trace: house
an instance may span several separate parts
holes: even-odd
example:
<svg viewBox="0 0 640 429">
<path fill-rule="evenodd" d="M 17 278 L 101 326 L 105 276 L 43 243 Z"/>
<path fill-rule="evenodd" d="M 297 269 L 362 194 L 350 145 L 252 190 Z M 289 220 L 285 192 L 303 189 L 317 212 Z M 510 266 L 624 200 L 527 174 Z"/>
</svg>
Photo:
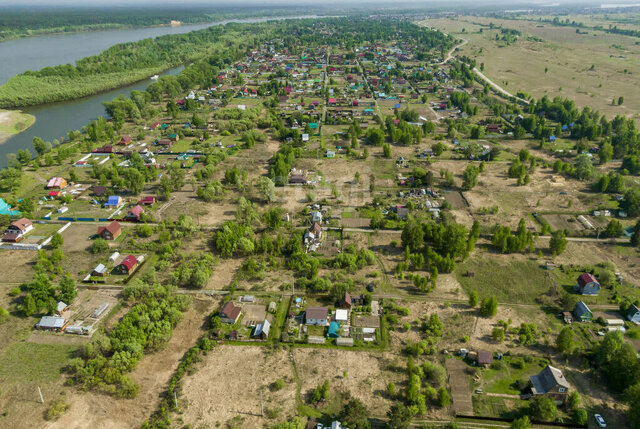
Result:
<svg viewBox="0 0 640 429">
<path fill-rule="evenodd" d="M 240 316 L 241 312 L 241 306 L 236 306 L 233 302 L 229 301 L 222 308 L 219 313 L 220 320 L 224 323 L 231 324 L 235 324 L 238 320 Z"/>
<path fill-rule="evenodd" d="M 20 242 L 24 238 L 22 234 L 14 233 L 4 233 L 2 237 L 2 241 L 12 243 L 16 243 Z"/>
<path fill-rule="evenodd" d="M 565 323 L 570 324 L 573 322 L 573 317 L 571 313 L 572 312 L 564 311 L 566 312 L 562 312 L 561 315 Z"/>
<path fill-rule="evenodd" d="M 340 303 L 340 307 L 344 309 L 351 309 L 353 304 L 352 301 L 352 299 L 349 293 L 347 292 L 345 292 L 345 294 L 343 298 L 341 299 Z"/>
<path fill-rule="evenodd" d="M 67 320 L 61 317 L 53 316 L 43 316 L 40 320 L 35 326 L 35 328 L 41 330 L 61 332 L 65 329 L 68 324 Z"/>
<path fill-rule="evenodd" d="M 47 183 L 46 188 L 49 189 L 62 189 L 66 187 L 68 183 L 67 183 L 66 179 L 65 179 L 61 177 L 52 177 Z"/>
<path fill-rule="evenodd" d="M 170 141 L 175 142 L 179 141 L 179 135 L 173 133 L 169 135 L 168 138 Z"/>
<path fill-rule="evenodd" d="M 33 230 L 33 225 L 30 220 L 25 218 L 20 219 L 15 221 L 10 224 L 7 228 L 6 232 L 10 234 L 13 233 L 13 234 L 24 235 L 32 230 Z"/>
<path fill-rule="evenodd" d="M 306 311 L 305 317 L 305 321 L 307 325 L 326 325 L 328 322 L 328 307 L 308 307 Z"/>
<path fill-rule="evenodd" d="M 143 207 L 138 204 L 131 209 L 125 218 L 126 220 L 130 220 L 139 221 L 144 211 Z"/>
<path fill-rule="evenodd" d="M 13 216 L 18 215 L 21 213 L 19 211 L 15 210 L 11 210 L 11 205 L 7 204 L 1 197 L 0 199 L 0 215 L 6 215 Z"/>
<path fill-rule="evenodd" d="M 138 261 L 135 256 L 131 255 L 128 255 L 116 268 L 119 273 L 124 275 L 131 274 L 135 269 L 138 263 Z"/>
<path fill-rule="evenodd" d="M 313 233 L 314 233 L 315 237 L 318 239 L 322 238 L 322 229 L 319 223 L 318 222 L 314 222 L 309 231 Z"/>
<path fill-rule="evenodd" d="M 126 146 L 132 143 L 132 139 L 130 135 L 128 134 L 127 134 L 123 136 L 119 142 L 120 145 L 122 145 Z"/>
<path fill-rule="evenodd" d="M 144 198 L 139 201 L 138 200 L 138 205 L 153 205 L 156 201 L 155 197 L 151 196 L 145 196 Z"/>
<path fill-rule="evenodd" d="M 115 240 L 120 236 L 122 231 L 121 226 L 117 221 L 112 221 L 108 226 L 104 227 L 98 227 L 98 235 L 99 235 L 106 240 Z"/>
<path fill-rule="evenodd" d="M 269 333 L 270 328 L 270 324 L 268 320 L 266 318 L 263 322 L 257 325 L 254 332 L 253 337 L 262 339 L 263 340 L 267 340 Z"/>
<path fill-rule="evenodd" d="M 340 324 L 335 321 L 332 321 L 329 326 L 328 333 L 328 337 L 333 338 L 338 338 L 339 336 Z"/>
<path fill-rule="evenodd" d="M 580 301 L 576 305 L 573 312 L 575 317 L 575 321 L 585 322 L 593 320 L 593 315 L 589 308 L 584 302 Z"/>
<path fill-rule="evenodd" d="M 479 366 L 487 367 L 493 363 L 493 356 L 492 352 L 486 351 L 478 351 L 477 354 L 477 362 Z"/>
<path fill-rule="evenodd" d="M 290 175 L 289 182 L 291 184 L 301 184 L 306 185 L 308 182 L 306 175 L 302 173 L 293 173 Z"/>
<path fill-rule="evenodd" d="M 319 211 L 314 211 L 311 213 L 312 217 L 312 222 L 318 222 L 318 223 L 322 222 L 322 213 Z"/>
<path fill-rule="evenodd" d="M 122 202 L 122 198 L 119 196 L 109 196 L 106 203 L 103 204 L 104 207 L 116 207 L 120 206 Z"/>
<path fill-rule="evenodd" d="M 598 295 L 599 291 L 601 287 L 599 283 L 593 275 L 589 273 L 583 273 L 578 277 L 576 286 L 574 288 L 577 292 L 583 295 Z"/>
<path fill-rule="evenodd" d="M 102 277 L 103 277 L 106 275 L 107 269 L 105 265 L 104 264 L 100 264 L 96 266 L 92 272 L 91 276 Z"/>
<path fill-rule="evenodd" d="M 627 311 L 627 312 L 626 316 L 628 320 L 637 324 L 640 324 L 640 309 L 634 304 L 632 304 Z"/>
<path fill-rule="evenodd" d="M 92 192 L 94 196 L 99 198 L 104 197 L 107 191 L 107 188 L 104 186 L 95 186 L 92 188 Z"/>
<path fill-rule="evenodd" d="M 335 317 L 335 321 L 341 324 L 343 324 L 347 323 L 348 319 L 348 310 L 344 309 L 337 309 L 336 312 Z"/>
<path fill-rule="evenodd" d="M 335 158 L 336 154 L 335 151 L 329 150 L 327 150 L 325 156 L 328 158 Z"/>
<path fill-rule="evenodd" d="M 168 148 L 172 146 L 173 144 L 173 142 L 171 140 L 167 139 L 159 139 L 155 141 L 155 145 Z"/>
<path fill-rule="evenodd" d="M 568 382 L 560 370 L 549 365 L 536 375 L 530 376 L 531 391 L 534 396 L 539 395 L 544 395 L 553 399 L 558 403 L 564 403 L 570 387 Z"/>
</svg>

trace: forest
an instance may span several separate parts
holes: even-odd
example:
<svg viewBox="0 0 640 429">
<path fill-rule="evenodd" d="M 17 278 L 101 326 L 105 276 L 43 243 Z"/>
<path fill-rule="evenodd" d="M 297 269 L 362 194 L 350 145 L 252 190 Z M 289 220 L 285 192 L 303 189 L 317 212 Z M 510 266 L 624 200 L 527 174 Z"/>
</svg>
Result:
<svg viewBox="0 0 640 429">
<path fill-rule="evenodd" d="M 153 8 L 131 7 L 88 8 L 70 7 L 41 7 L 37 9 L 22 7 L 8 7 L 0 8 L 0 41 L 29 36 L 57 33 L 68 33 L 111 29 L 167 25 L 173 20 L 191 24 L 220 21 L 226 19 L 257 17 L 280 16 L 301 13 L 301 11 L 293 7 L 282 7 L 266 9 L 258 9 L 239 6 L 230 7 L 220 6 L 215 8 L 195 5 L 182 5 L 178 7 L 167 5 Z M 308 9 L 303 13 L 310 13 Z"/>
</svg>

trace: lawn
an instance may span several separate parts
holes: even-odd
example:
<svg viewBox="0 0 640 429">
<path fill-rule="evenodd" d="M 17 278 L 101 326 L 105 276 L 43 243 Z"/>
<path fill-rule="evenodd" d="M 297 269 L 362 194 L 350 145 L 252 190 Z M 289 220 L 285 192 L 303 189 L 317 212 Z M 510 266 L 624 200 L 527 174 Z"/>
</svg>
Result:
<svg viewBox="0 0 640 429">
<path fill-rule="evenodd" d="M 517 368 L 513 362 L 524 358 L 513 358 L 506 355 L 503 359 L 504 364 L 502 369 L 493 369 L 491 368 L 481 371 L 483 382 L 483 388 L 485 392 L 507 394 L 521 394 L 518 385 L 518 381 L 540 372 L 547 364 L 546 360 L 533 359 L 529 362 L 523 361 L 525 365 L 521 368 Z"/>
<path fill-rule="evenodd" d="M 20 342 L 13 345 L 0 356 L 0 376 L 4 380 L 9 382 L 13 381 L 18 382 L 52 381 L 57 379 L 60 375 L 62 369 L 66 366 L 76 350 L 78 346 L 64 345 L 54 345 L 40 344 L 25 342 Z"/>
<path fill-rule="evenodd" d="M 535 303 L 536 298 L 548 290 L 551 285 L 549 279 L 545 279 L 546 271 L 541 268 L 538 262 L 527 259 L 513 260 L 516 258 L 507 255 L 503 258 L 495 257 L 489 259 L 485 253 L 479 253 L 470 259 L 458 265 L 456 272 L 457 279 L 465 290 L 469 293 L 475 290 L 481 298 L 493 295 L 497 298 L 498 302 L 519 303 Z M 473 271 L 474 277 L 468 277 L 464 274 L 468 271 Z"/>
</svg>

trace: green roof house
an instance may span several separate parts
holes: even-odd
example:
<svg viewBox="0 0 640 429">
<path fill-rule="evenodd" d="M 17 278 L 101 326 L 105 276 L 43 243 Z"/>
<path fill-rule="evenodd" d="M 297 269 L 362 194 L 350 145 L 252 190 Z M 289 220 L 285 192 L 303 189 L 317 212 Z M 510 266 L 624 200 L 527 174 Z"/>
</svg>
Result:
<svg viewBox="0 0 640 429">
<path fill-rule="evenodd" d="M 593 320 L 593 315 L 589 308 L 584 302 L 580 301 L 576 305 L 574 309 L 574 315 L 577 321 L 586 322 Z"/>
</svg>

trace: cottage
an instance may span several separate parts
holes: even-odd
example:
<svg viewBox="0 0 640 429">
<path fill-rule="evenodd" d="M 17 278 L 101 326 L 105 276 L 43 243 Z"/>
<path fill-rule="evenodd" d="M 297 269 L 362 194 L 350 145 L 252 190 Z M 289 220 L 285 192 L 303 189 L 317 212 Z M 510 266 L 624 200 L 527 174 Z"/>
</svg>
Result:
<svg viewBox="0 0 640 429">
<path fill-rule="evenodd" d="M 107 191 L 107 188 L 104 186 L 95 186 L 92 188 L 92 192 L 95 197 L 101 198 L 105 196 Z"/>
<path fill-rule="evenodd" d="M 122 145 L 126 146 L 132 143 L 132 139 L 130 135 L 128 134 L 127 134 L 123 136 L 119 142 L 120 145 Z"/>
<path fill-rule="evenodd" d="M 10 234 L 12 233 L 20 235 L 24 235 L 33 230 L 33 225 L 30 220 L 25 218 L 20 219 L 15 221 L 10 224 L 7 228 L 6 232 Z"/>
<path fill-rule="evenodd" d="M 17 243 L 23 240 L 23 235 L 18 233 L 13 233 L 5 232 L 2 237 L 2 241 L 10 243 Z"/>
<path fill-rule="evenodd" d="M 35 326 L 35 328 L 41 330 L 61 332 L 65 329 L 68 324 L 67 320 L 61 317 L 53 316 L 43 316 L 40 320 Z"/>
<path fill-rule="evenodd" d="M 66 179 L 65 179 L 61 177 L 52 177 L 47 183 L 46 188 L 49 189 L 62 189 L 66 187 L 68 183 L 67 183 Z"/>
<path fill-rule="evenodd" d="M 257 325 L 254 332 L 253 337 L 262 339 L 263 340 L 267 340 L 269 333 L 270 327 L 270 323 L 266 318 L 263 322 Z"/>
<path fill-rule="evenodd" d="M 129 212 L 125 218 L 126 220 L 139 221 L 144 211 L 143 207 L 139 205 L 135 205 Z"/>
<path fill-rule="evenodd" d="M 173 134 L 169 134 L 168 139 L 173 142 L 175 142 L 179 141 L 179 135 L 172 133 Z"/>
<path fill-rule="evenodd" d="M 538 374 L 530 377 L 531 391 L 534 396 L 539 395 L 544 395 L 549 397 L 559 403 L 564 403 L 570 387 L 567 380 L 559 369 L 558 369 L 549 365 Z"/>
<path fill-rule="evenodd" d="M 146 196 L 139 201 L 138 200 L 138 205 L 147 205 L 149 206 L 155 204 L 156 200 L 154 196 Z"/>
<path fill-rule="evenodd" d="M 307 325 L 326 325 L 328 322 L 328 307 L 308 307 L 306 311 L 305 317 L 305 321 Z"/>
<path fill-rule="evenodd" d="M 119 273 L 125 275 L 133 273 L 138 263 L 138 261 L 135 256 L 131 255 L 128 255 L 116 268 Z"/>
<path fill-rule="evenodd" d="M 65 303 L 61 301 L 57 302 L 56 310 L 56 314 L 58 315 L 62 315 L 68 308 L 68 305 Z"/>
<path fill-rule="evenodd" d="M 634 304 L 632 304 L 627 311 L 627 312 L 626 316 L 628 320 L 636 324 L 640 324 L 640 309 Z"/>
<path fill-rule="evenodd" d="M 107 271 L 107 269 L 105 265 L 103 264 L 98 264 L 94 269 L 91 274 L 92 276 L 101 277 L 105 276 Z"/>
<path fill-rule="evenodd" d="M 586 322 L 593 320 L 593 315 L 589 308 L 584 302 L 580 301 L 576 305 L 573 312 L 575 317 L 575 321 Z"/>
<path fill-rule="evenodd" d="M 353 304 L 352 301 L 352 299 L 349 293 L 347 292 L 346 291 L 344 296 L 340 302 L 340 307 L 344 309 L 351 309 Z"/>
<path fill-rule="evenodd" d="M 220 320 L 224 323 L 231 324 L 235 324 L 238 320 L 241 314 L 241 306 L 236 306 L 233 302 L 229 301 L 222 308 L 219 313 Z"/>
<path fill-rule="evenodd" d="M 289 182 L 291 184 L 299 184 L 306 185 L 308 182 L 307 176 L 302 173 L 293 173 L 290 175 Z"/>
<path fill-rule="evenodd" d="M 493 363 L 493 356 L 492 352 L 486 351 L 478 351 L 477 354 L 477 362 L 479 366 L 487 367 Z"/>
<path fill-rule="evenodd" d="M 155 144 L 162 147 L 169 148 L 173 145 L 173 141 L 172 141 L 168 139 L 159 139 L 155 141 Z"/>
<path fill-rule="evenodd" d="M 594 276 L 589 273 L 583 273 L 578 277 L 576 286 L 574 287 L 577 292 L 583 295 L 598 295 L 601 286 Z"/>
<path fill-rule="evenodd" d="M 117 221 L 112 221 L 108 226 L 104 227 L 98 227 L 98 231 L 97 234 L 106 240 L 115 240 L 120 236 L 122 231 L 121 226 Z"/>
<path fill-rule="evenodd" d="M 104 203 L 104 207 L 116 207 L 120 206 L 122 202 L 122 198 L 119 196 L 109 196 L 106 203 Z"/>
</svg>

